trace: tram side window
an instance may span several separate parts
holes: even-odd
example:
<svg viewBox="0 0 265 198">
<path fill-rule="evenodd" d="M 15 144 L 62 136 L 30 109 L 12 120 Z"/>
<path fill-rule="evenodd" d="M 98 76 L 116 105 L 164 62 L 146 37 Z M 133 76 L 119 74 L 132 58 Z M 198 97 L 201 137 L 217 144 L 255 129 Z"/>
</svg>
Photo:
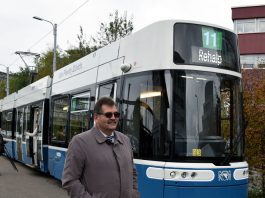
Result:
<svg viewBox="0 0 265 198">
<path fill-rule="evenodd" d="M 17 132 L 19 136 L 20 135 L 23 133 L 23 129 L 24 113 L 24 108 L 19 108 L 17 109 L 16 124 L 16 134 Z M 24 138 L 22 135 L 23 139 L 24 141 Z"/>
<path fill-rule="evenodd" d="M 32 128 L 33 132 L 37 126 L 38 128 L 38 134 L 40 134 L 44 131 L 42 131 L 43 127 L 42 123 L 43 119 L 43 103 L 40 103 L 34 110 L 34 120 L 35 118 L 33 125 L 33 130 Z"/>
<path fill-rule="evenodd" d="M 81 94 L 75 95 L 71 98 L 71 102 L 70 121 L 70 140 L 74 135 L 78 135 L 77 134 L 88 130 L 89 129 L 90 119 L 89 113 L 90 105 L 90 92 L 86 92 Z"/>
<path fill-rule="evenodd" d="M 30 126 L 30 106 L 25 106 L 17 109 L 16 120 L 16 132 L 20 135 L 22 135 L 22 141 L 25 141 L 25 136 L 26 132 L 30 132 L 31 131 Z"/>
<path fill-rule="evenodd" d="M 170 139 L 168 124 L 168 114 L 169 106 L 165 82 L 165 76 L 163 72 L 153 72 L 148 74 L 140 76 L 128 77 L 125 82 L 123 92 L 122 112 L 124 116 L 122 119 L 123 131 L 130 139 L 133 149 L 135 158 L 152 159 L 160 159 L 169 155 Z"/>
<path fill-rule="evenodd" d="M 66 138 L 67 126 L 68 115 L 69 107 L 69 99 L 70 98 L 67 97 L 63 98 L 55 99 L 53 102 L 53 115 L 52 134 L 52 141 L 56 141 L 65 142 Z"/>
<path fill-rule="evenodd" d="M 110 84 L 101 85 L 99 88 L 98 98 L 102 97 L 106 97 L 104 96 L 108 97 L 115 98 L 114 96 L 116 95 L 114 95 L 116 83 L 112 83 Z"/>
<path fill-rule="evenodd" d="M 25 127 L 24 128 L 25 133 L 26 131 L 29 132 L 30 130 L 30 106 L 26 106 L 25 109 L 24 124 Z"/>
<path fill-rule="evenodd" d="M 1 132 L 4 137 L 8 138 L 12 138 L 12 121 L 13 115 L 12 111 L 6 111 L 2 112 L 2 132 Z"/>
</svg>

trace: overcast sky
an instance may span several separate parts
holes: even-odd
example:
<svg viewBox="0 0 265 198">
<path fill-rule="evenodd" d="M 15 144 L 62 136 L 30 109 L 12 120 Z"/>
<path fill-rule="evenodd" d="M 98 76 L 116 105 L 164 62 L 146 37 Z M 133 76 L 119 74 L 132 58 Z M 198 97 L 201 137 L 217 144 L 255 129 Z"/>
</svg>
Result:
<svg viewBox="0 0 265 198">
<path fill-rule="evenodd" d="M 52 25 L 46 22 L 33 19 L 32 16 L 37 16 L 58 24 L 57 43 L 60 49 L 64 50 L 77 45 L 77 39 L 76 35 L 79 34 L 79 27 L 82 26 L 87 39 L 96 34 L 100 26 L 100 22 L 108 22 L 109 13 L 113 13 L 117 9 L 121 13 L 126 11 L 129 18 L 133 15 L 134 32 L 153 22 L 163 19 L 182 19 L 204 21 L 233 29 L 233 24 L 231 18 L 231 6 L 254 5 L 265 5 L 265 0 L 170 0 L 78 0 L 9 0 L 2 2 L 0 9 L 0 25 L 1 29 L 0 44 L 0 63 L 9 66 L 11 72 L 17 72 L 19 67 L 24 65 L 19 56 L 14 53 L 17 51 L 28 51 L 41 54 L 47 50 L 53 48 L 53 42 Z M 5 71 L 4 67 L 0 66 L 0 71 Z"/>
</svg>

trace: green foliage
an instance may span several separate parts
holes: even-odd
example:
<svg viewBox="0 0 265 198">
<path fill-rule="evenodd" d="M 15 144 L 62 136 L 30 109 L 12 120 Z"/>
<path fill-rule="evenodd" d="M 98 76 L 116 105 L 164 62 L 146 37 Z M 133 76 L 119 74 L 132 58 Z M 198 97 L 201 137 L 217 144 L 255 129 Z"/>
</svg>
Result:
<svg viewBox="0 0 265 198">
<path fill-rule="evenodd" d="M 49 75 L 51 76 L 52 72 L 53 56 L 53 51 L 54 50 L 50 49 L 48 50 L 42 54 L 39 60 L 37 65 L 38 69 L 38 72 L 36 80 L 37 80 Z M 57 59 L 58 57 L 58 52 L 57 54 Z"/>
<path fill-rule="evenodd" d="M 79 59 L 96 50 L 97 50 L 97 47 L 95 46 L 90 47 L 88 43 L 85 38 L 82 27 L 80 25 L 80 34 L 77 35 L 78 41 L 78 47 L 73 47 L 67 50 L 65 50 L 64 54 L 61 50 L 57 50 L 56 59 L 56 66 L 57 70 Z M 48 75 L 52 76 L 53 55 L 53 49 L 49 49 L 41 55 L 41 56 L 38 63 L 38 74 L 36 80 L 40 79 Z"/>
<path fill-rule="evenodd" d="M 100 27 L 100 31 L 98 33 L 97 38 L 92 38 L 94 44 L 92 44 L 87 40 L 82 27 L 80 25 L 80 31 L 77 36 L 78 44 L 76 47 L 72 47 L 64 51 L 64 52 L 57 50 L 57 55 L 56 68 L 59 69 L 87 55 L 106 45 L 130 34 L 131 34 L 133 27 L 132 19 L 129 20 L 128 21 L 126 11 L 123 16 L 119 16 L 117 9 L 114 14 L 110 14 L 110 21 L 107 23 L 101 23 Z M 48 75 L 52 76 L 53 53 L 53 49 L 49 49 L 41 55 L 38 64 L 38 74 L 36 80 L 40 79 Z"/>
<path fill-rule="evenodd" d="M 26 86 L 30 84 L 31 82 L 31 77 L 30 72 L 28 68 L 24 68 L 20 67 L 20 71 L 16 73 L 10 75 L 10 91 L 9 89 L 10 94 L 16 92 Z M 0 98 L 4 98 L 6 95 L 6 90 L 5 92 L 6 86 L 6 82 L 2 81 L 0 81 Z"/>
<path fill-rule="evenodd" d="M 110 17 L 108 23 L 101 23 L 100 30 L 97 35 L 97 39 L 92 37 L 91 42 L 87 40 L 83 31 L 83 29 L 80 25 L 80 31 L 77 37 L 78 42 L 77 46 L 71 47 L 64 51 L 57 47 L 56 58 L 56 68 L 59 69 L 87 55 L 106 45 L 124 37 L 132 33 L 133 27 L 132 18 L 128 20 L 126 11 L 123 16 L 119 16 L 117 9 L 114 13 L 109 15 Z M 49 49 L 43 53 L 42 53 L 37 64 L 38 69 L 38 73 L 34 79 L 35 81 L 49 75 L 52 76 L 53 54 L 53 49 Z M 20 72 L 13 74 L 10 78 L 10 94 L 26 86 L 31 83 L 31 78 L 29 69 L 20 68 Z M 6 95 L 5 88 L 5 82 L 0 82 L 0 97 L 4 97 Z"/>
<path fill-rule="evenodd" d="M 19 72 L 12 74 L 12 77 L 10 79 L 10 93 L 16 92 L 17 91 L 30 84 L 31 80 L 30 72 L 28 68 L 23 68 L 21 67 Z"/>
<path fill-rule="evenodd" d="M 253 189 L 248 192 L 248 198 L 264 198 L 264 197 L 261 190 L 256 188 L 257 189 Z"/>
<path fill-rule="evenodd" d="M 127 13 L 125 11 L 123 16 L 119 16 L 118 10 L 116 10 L 114 14 L 110 14 L 109 17 L 110 21 L 107 23 L 101 23 L 100 27 L 100 31 L 98 33 L 97 38 L 93 38 L 93 39 L 97 45 L 97 46 L 101 47 L 105 46 L 122 38 L 128 35 L 130 35 L 134 27 L 133 26 L 132 17 L 128 21 L 127 17 Z"/>
<path fill-rule="evenodd" d="M 6 95 L 6 81 L 0 80 L 0 99 L 5 97 Z"/>
<path fill-rule="evenodd" d="M 71 63 L 91 53 L 92 52 L 97 50 L 99 48 L 96 46 L 90 46 L 88 41 L 86 39 L 82 28 L 80 25 L 80 34 L 77 35 L 78 43 L 78 47 L 73 47 L 65 51 L 66 54 L 60 58 L 60 60 L 62 67 Z"/>
<path fill-rule="evenodd" d="M 261 176 L 261 188 L 264 195 L 265 193 L 265 142 L 265 108 L 265 70 L 261 69 L 254 69 L 250 70 L 244 70 L 242 73 L 243 77 L 244 95 L 244 114 L 246 119 L 248 123 L 248 126 L 246 130 L 246 154 L 248 162 L 250 166 L 250 169 L 254 169 L 258 170 Z"/>
</svg>

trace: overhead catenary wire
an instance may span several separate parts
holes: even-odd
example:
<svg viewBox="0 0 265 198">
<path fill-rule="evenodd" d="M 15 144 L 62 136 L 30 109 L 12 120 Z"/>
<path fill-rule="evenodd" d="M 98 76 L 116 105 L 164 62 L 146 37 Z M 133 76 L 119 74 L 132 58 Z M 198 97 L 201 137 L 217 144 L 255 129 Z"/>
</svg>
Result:
<svg viewBox="0 0 265 198">
<path fill-rule="evenodd" d="M 73 11 L 68 15 L 60 22 L 57 24 L 57 27 L 61 25 L 67 20 L 71 17 L 80 9 L 91 0 L 87 0 L 79 6 Z M 39 43 L 51 33 L 53 33 L 53 30 L 51 30 L 44 35 L 30 47 L 28 48 L 30 49 L 34 47 Z"/>
<path fill-rule="evenodd" d="M 87 0 L 84 2 L 79 6 L 75 9 L 69 14 L 60 22 L 56 25 L 58 26 L 62 25 L 65 22 L 70 18 L 80 9 L 89 2 L 91 1 L 89 0 Z M 49 35 L 54 32 L 52 31 L 54 30 L 51 30 L 45 34 L 38 40 L 29 47 L 28 50 L 29 51 L 34 47 L 37 45 L 44 39 Z M 19 59 L 20 58 L 16 58 L 16 60 L 15 60 L 10 64 L 11 66 L 15 64 Z"/>
</svg>

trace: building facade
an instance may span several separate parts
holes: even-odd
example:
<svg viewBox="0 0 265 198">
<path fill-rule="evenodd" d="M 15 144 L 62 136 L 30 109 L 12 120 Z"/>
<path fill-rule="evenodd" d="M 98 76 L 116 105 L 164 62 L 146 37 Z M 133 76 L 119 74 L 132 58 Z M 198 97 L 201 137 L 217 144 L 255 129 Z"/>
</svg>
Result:
<svg viewBox="0 0 265 198">
<path fill-rule="evenodd" d="M 265 68 L 265 5 L 258 5 L 256 6 L 240 7 L 236 7 L 232 8 L 232 17 L 234 24 L 234 29 L 238 36 L 239 40 L 240 56 L 242 68 Z"/>
</svg>

